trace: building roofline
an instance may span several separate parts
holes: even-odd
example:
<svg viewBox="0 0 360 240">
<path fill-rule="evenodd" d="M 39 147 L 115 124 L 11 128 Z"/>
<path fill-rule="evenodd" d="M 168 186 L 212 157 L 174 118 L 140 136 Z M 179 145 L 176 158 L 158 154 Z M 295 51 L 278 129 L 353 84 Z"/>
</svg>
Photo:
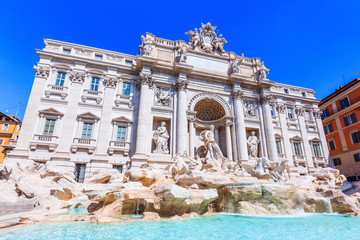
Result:
<svg viewBox="0 0 360 240">
<path fill-rule="evenodd" d="M 319 106 L 324 104 L 329 101 L 333 98 L 345 91 L 347 90 L 359 82 L 360 82 L 360 78 L 356 78 L 344 86 L 341 86 L 332 93 L 320 101 Z"/>
</svg>

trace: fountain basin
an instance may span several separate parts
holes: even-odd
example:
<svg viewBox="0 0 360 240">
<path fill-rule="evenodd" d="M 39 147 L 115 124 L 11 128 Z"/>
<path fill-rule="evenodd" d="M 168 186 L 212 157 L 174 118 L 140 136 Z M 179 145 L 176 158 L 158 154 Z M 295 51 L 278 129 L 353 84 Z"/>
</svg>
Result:
<svg viewBox="0 0 360 240">
<path fill-rule="evenodd" d="M 310 240 L 317 239 L 358 239 L 358 233 L 360 230 L 360 218 L 338 215 L 315 214 L 295 216 L 262 217 L 231 215 L 220 214 L 212 216 L 195 218 L 178 221 L 141 222 L 106 224 L 92 224 L 84 222 L 37 224 L 17 229 L 1 230 L 0 233 L 1 239 L 36 239 L 40 240 L 55 239 L 158 239 L 196 239 L 200 240 L 205 239 L 294 239 L 306 239 Z"/>
</svg>

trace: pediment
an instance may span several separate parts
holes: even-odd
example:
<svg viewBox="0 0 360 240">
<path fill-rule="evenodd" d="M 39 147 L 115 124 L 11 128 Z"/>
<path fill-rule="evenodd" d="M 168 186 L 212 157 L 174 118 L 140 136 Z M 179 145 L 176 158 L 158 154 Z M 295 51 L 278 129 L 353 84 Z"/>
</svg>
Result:
<svg viewBox="0 0 360 240">
<path fill-rule="evenodd" d="M 77 116 L 78 118 L 87 119 L 92 119 L 99 120 L 100 118 L 96 115 L 90 112 L 85 112 L 87 113 L 80 114 Z"/>
<path fill-rule="evenodd" d="M 73 69 L 69 66 L 65 64 L 55 64 L 51 67 L 58 69 L 71 70 Z"/>
<path fill-rule="evenodd" d="M 41 110 L 40 109 L 39 114 L 50 115 L 58 116 L 62 116 L 65 115 L 61 112 L 53 108 L 46 108 L 48 109 Z"/>
<path fill-rule="evenodd" d="M 123 116 L 121 116 L 119 117 L 112 120 L 114 122 L 131 123 L 133 122 L 129 119 Z"/>
<path fill-rule="evenodd" d="M 320 142 L 320 139 L 316 137 L 315 137 L 311 139 L 310 142 Z"/>
<path fill-rule="evenodd" d="M 298 136 L 294 136 L 294 137 L 290 139 L 294 140 L 298 140 L 301 141 L 303 139 L 301 137 L 297 135 Z"/>
</svg>

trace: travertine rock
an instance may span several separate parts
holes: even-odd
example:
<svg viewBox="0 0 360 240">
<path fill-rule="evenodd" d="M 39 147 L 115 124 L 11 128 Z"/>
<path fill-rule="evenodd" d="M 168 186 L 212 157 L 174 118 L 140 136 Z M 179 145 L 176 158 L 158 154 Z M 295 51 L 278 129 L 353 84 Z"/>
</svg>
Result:
<svg viewBox="0 0 360 240">
<path fill-rule="evenodd" d="M 93 173 L 93 175 L 85 180 L 85 183 L 90 184 L 103 184 L 108 183 L 113 179 L 120 178 L 121 180 L 123 179 L 123 175 L 119 173 L 116 169 L 102 169 L 97 171 Z"/>
<path fill-rule="evenodd" d="M 216 172 L 208 173 L 204 173 L 206 172 L 198 170 L 194 170 L 181 175 L 177 180 L 177 184 L 184 187 L 186 186 L 190 186 L 195 183 L 201 188 L 215 188 L 221 186 L 225 184 L 230 183 L 230 178 L 223 174 Z"/>
<path fill-rule="evenodd" d="M 143 220 L 148 221 L 159 221 L 160 219 L 160 215 L 158 213 L 154 212 L 143 212 Z"/>
<path fill-rule="evenodd" d="M 157 174 L 155 170 L 152 170 L 144 168 L 134 168 L 136 169 L 131 169 L 126 172 L 125 174 L 128 178 L 129 176 L 130 181 L 135 181 L 140 182 L 145 186 L 149 186 L 155 182 L 157 177 L 156 174 Z"/>
</svg>

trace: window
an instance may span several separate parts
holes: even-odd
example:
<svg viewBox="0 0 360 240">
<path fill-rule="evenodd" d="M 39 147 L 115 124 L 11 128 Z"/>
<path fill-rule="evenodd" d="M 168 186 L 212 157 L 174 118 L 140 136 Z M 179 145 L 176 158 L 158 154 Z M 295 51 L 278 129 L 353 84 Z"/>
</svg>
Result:
<svg viewBox="0 0 360 240">
<path fill-rule="evenodd" d="M 93 123 L 88 123 L 84 122 L 83 125 L 82 138 L 90 139 L 92 134 Z"/>
<path fill-rule="evenodd" d="M 333 132 L 333 128 L 331 123 L 325 126 L 324 127 L 324 131 L 326 135 Z"/>
<path fill-rule="evenodd" d="M 129 96 L 130 94 L 130 88 L 131 84 L 127 82 L 123 82 L 122 94 L 125 95 Z"/>
<path fill-rule="evenodd" d="M 293 144 L 294 148 L 294 152 L 296 156 L 302 156 L 301 144 L 302 143 L 298 141 L 294 141 Z"/>
<path fill-rule="evenodd" d="M 339 158 L 334 158 L 333 161 L 335 166 L 343 164 L 341 162 L 341 159 Z"/>
<path fill-rule="evenodd" d="M 126 65 L 130 65 L 131 66 L 132 65 L 132 61 L 126 60 L 125 63 Z"/>
<path fill-rule="evenodd" d="M 355 114 L 356 113 L 351 113 L 351 114 L 344 117 L 344 120 L 345 126 L 348 126 L 357 122 L 357 120 Z"/>
<path fill-rule="evenodd" d="M 23 125 L 18 125 L 18 129 L 16 130 L 20 131 L 21 130 L 21 126 Z"/>
<path fill-rule="evenodd" d="M 287 94 L 288 94 L 289 90 L 288 92 L 288 89 L 284 89 L 284 93 Z"/>
<path fill-rule="evenodd" d="M 46 119 L 45 125 L 44 129 L 43 134 L 44 135 L 52 136 L 54 132 L 55 122 L 56 124 L 56 119 Z"/>
<path fill-rule="evenodd" d="M 18 141 L 19 135 L 16 135 L 16 141 Z"/>
<path fill-rule="evenodd" d="M 118 126 L 117 137 L 117 141 L 121 141 L 122 142 L 126 141 L 126 132 L 127 128 L 123 126 Z"/>
<path fill-rule="evenodd" d="M 354 144 L 355 144 L 360 142 L 360 131 L 357 131 L 359 132 L 351 133 L 351 135 L 352 139 Z"/>
<path fill-rule="evenodd" d="M 63 53 L 67 54 L 71 54 L 71 49 L 63 49 Z"/>
<path fill-rule="evenodd" d="M 98 91 L 100 79 L 95 77 L 93 77 L 92 80 L 90 88 L 91 91 Z"/>
<path fill-rule="evenodd" d="M 330 150 L 335 150 L 335 144 L 333 140 L 331 140 L 327 143 L 329 143 L 329 146 Z"/>
<path fill-rule="evenodd" d="M 360 162 L 360 153 L 357 153 L 355 154 L 354 155 L 355 162 Z"/>
<path fill-rule="evenodd" d="M 330 116 L 329 111 L 326 107 L 322 112 L 321 118 L 324 119 Z"/>
<path fill-rule="evenodd" d="M 75 164 L 74 174 L 75 176 L 75 181 L 81 183 L 85 182 L 84 181 L 85 176 L 86 164 Z"/>
<path fill-rule="evenodd" d="M 290 107 L 285 108 L 287 109 L 287 114 L 288 118 L 292 118 L 290 119 L 294 118 L 293 109 Z"/>
<path fill-rule="evenodd" d="M 321 153 L 320 144 L 318 143 L 312 143 L 313 153 L 315 157 L 321 157 Z"/>
<path fill-rule="evenodd" d="M 274 109 L 274 105 L 270 105 L 270 108 L 271 116 L 274 116 L 275 114 Z"/>
<path fill-rule="evenodd" d="M 306 97 L 306 93 L 304 92 L 302 92 L 302 96 L 305 97 Z"/>
<path fill-rule="evenodd" d="M 54 85 L 59 86 L 64 86 L 64 82 L 66 74 L 67 73 L 59 72 L 58 72 L 56 80 L 56 84 Z"/>
<path fill-rule="evenodd" d="M 344 98 L 340 100 L 340 105 L 341 109 L 344 109 L 350 106 L 350 105 L 349 101 L 347 97 Z"/>
<path fill-rule="evenodd" d="M 4 141 L 4 139 L 0 139 L 0 145 L 2 145 Z"/>
<path fill-rule="evenodd" d="M 95 59 L 100 60 L 104 59 L 103 58 L 103 56 L 101 55 L 96 54 L 95 57 Z"/>
<path fill-rule="evenodd" d="M 276 144 L 277 152 L 278 154 L 282 154 L 281 139 L 276 139 Z"/>
<path fill-rule="evenodd" d="M 9 124 L 4 123 L 2 127 L 2 131 L 7 131 L 9 126 Z"/>
<path fill-rule="evenodd" d="M 117 171 L 120 173 L 124 172 L 123 171 L 123 165 L 113 165 L 113 169 L 119 170 Z"/>
</svg>

